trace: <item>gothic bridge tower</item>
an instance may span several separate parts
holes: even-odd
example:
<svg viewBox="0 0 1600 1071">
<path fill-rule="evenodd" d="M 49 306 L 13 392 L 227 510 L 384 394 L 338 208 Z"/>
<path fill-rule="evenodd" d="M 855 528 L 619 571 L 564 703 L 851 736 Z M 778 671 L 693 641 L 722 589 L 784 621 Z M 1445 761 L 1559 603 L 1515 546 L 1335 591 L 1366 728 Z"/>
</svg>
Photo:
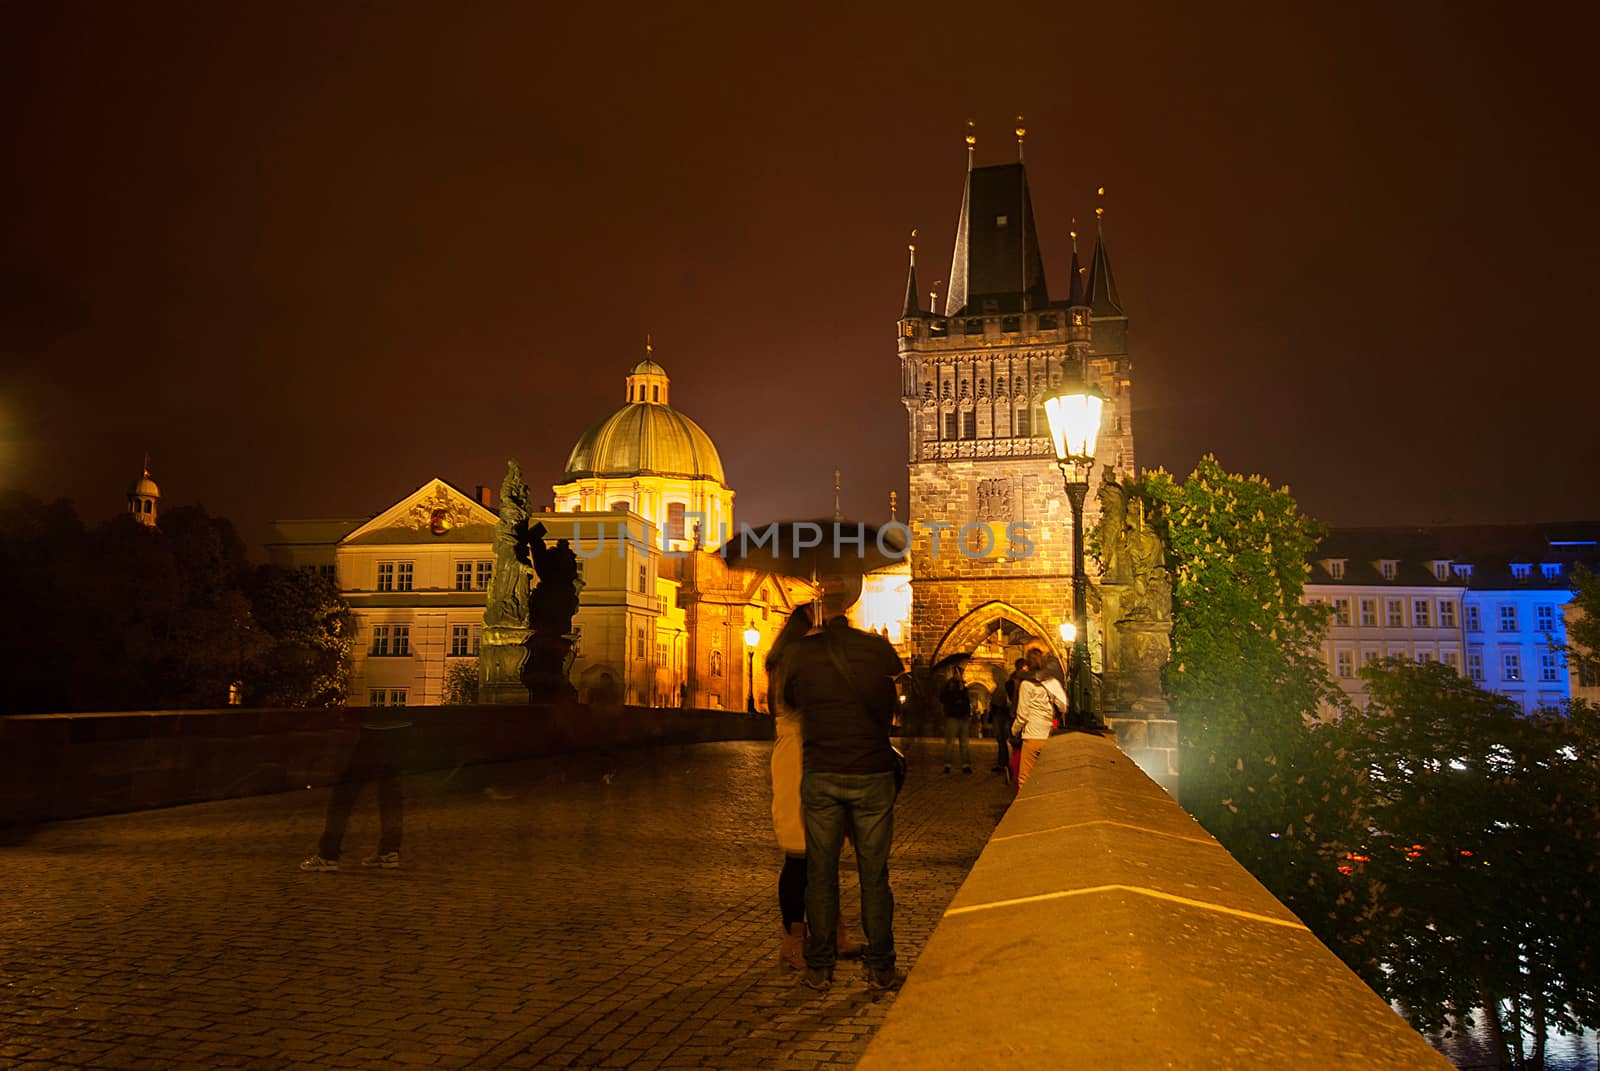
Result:
<svg viewBox="0 0 1600 1071">
<path fill-rule="evenodd" d="M 1080 269 L 1075 236 L 1065 299 L 1050 298 L 1021 150 L 1024 131 L 1018 124 L 1018 162 L 974 168 L 974 138 L 968 133 L 968 163 L 944 309 L 921 308 L 914 246 L 898 340 L 908 435 L 912 590 L 911 642 L 914 655 L 925 668 L 952 654 L 977 652 L 966 679 L 983 687 L 1002 679 L 1025 642 L 1041 641 L 1066 662 L 1059 626 L 1071 618 L 1071 514 L 1055 460 L 1042 402 L 1062 382 L 1064 367 L 1085 367 L 1088 381 L 1109 396 L 1084 523 L 1092 531 L 1100 516 L 1096 493 L 1107 465 L 1119 477 L 1135 473 L 1126 320 L 1116 291 L 1103 234 L 1098 233 L 1088 273 Z M 1091 648 L 1098 647 L 1091 602 Z"/>
</svg>

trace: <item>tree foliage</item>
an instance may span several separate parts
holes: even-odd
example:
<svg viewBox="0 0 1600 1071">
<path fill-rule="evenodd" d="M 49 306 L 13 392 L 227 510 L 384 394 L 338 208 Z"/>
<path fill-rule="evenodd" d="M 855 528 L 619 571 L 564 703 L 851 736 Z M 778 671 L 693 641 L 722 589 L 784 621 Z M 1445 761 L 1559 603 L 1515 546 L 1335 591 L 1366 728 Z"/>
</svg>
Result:
<svg viewBox="0 0 1600 1071">
<path fill-rule="evenodd" d="M 449 705 L 472 705 L 478 703 L 480 682 L 478 658 L 452 660 L 446 670 L 444 680 L 444 704 Z"/>
<path fill-rule="evenodd" d="M 0 665 L 8 684 L 0 694 L 0 713 L 199 708 L 226 705 L 232 684 L 243 683 L 247 702 L 335 702 L 343 691 L 317 679 L 330 675 L 328 644 L 344 643 L 344 664 L 348 665 L 349 623 L 323 590 L 313 598 L 307 585 L 326 584 L 308 576 L 271 583 L 257 582 L 232 524 L 195 506 L 165 510 L 158 528 L 147 527 L 122 514 L 86 531 L 69 502 L 49 503 L 12 491 L 0 496 L 0 588 L 8 592 L 8 612 L 0 620 Z M 313 647 L 321 651 L 320 659 L 304 657 Z M 292 681 L 298 658 L 302 679 Z M 344 628 L 343 641 L 329 631 Z"/>
<path fill-rule="evenodd" d="M 1577 703 L 1567 711 L 1524 715 L 1513 701 L 1482 690 L 1443 664 L 1391 659 L 1363 668 L 1372 699 L 1367 707 L 1317 731 L 1345 753 L 1360 775 L 1361 837 L 1346 879 L 1350 893 L 1384 905 L 1363 931 L 1363 973 L 1380 993 L 1400 1003 L 1417 1027 L 1436 1031 L 1477 1006 L 1496 1013 L 1505 1038 L 1536 1037 L 1535 1051 L 1514 1054 L 1518 1066 L 1542 1067 L 1542 1041 L 1548 1029 L 1571 1031 L 1600 1020 L 1600 919 L 1596 913 L 1600 884 L 1600 748 L 1595 710 Z"/>
<path fill-rule="evenodd" d="M 245 700 L 251 705 L 275 707 L 323 707 L 341 704 L 348 696 L 357 620 L 331 580 L 307 570 L 288 570 L 269 565 L 257 569 L 252 582 L 252 603 L 257 624 L 269 640 L 249 670 Z"/>
<path fill-rule="evenodd" d="M 1580 680 L 1600 684 L 1600 575 L 1578 565 L 1572 572 L 1573 604 L 1578 612 L 1570 618 L 1564 652 L 1569 662 L 1579 670 Z"/>
</svg>

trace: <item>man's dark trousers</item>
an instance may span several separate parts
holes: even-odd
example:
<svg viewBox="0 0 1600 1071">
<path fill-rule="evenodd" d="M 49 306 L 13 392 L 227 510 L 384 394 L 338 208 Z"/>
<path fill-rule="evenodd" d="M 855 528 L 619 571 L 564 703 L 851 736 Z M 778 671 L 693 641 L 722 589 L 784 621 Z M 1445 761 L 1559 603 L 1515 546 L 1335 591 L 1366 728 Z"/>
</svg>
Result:
<svg viewBox="0 0 1600 1071">
<path fill-rule="evenodd" d="M 802 776 L 801 797 L 805 817 L 807 872 L 806 908 L 809 932 L 804 949 L 807 967 L 831 971 L 837 959 L 835 941 L 839 908 L 838 863 L 846 830 L 853 828 L 861 897 L 861 920 L 868 941 L 863 957 L 866 966 L 879 971 L 893 969 L 896 959 L 893 937 L 893 899 L 889 884 L 888 861 L 893 832 L 894 776 L 892 772 L 862 774 L 806 772 Z"/>
<path fill-rule="evenodd" d="M 377 781 L 381 829 L 378 853 L 383 854 L 400 851 L 403 814 L 403 795 L 400 777 L 401 753 L 411 731 L 410 727 L 372 728 L 363 726 L 354 752 L 339 784 L 335 785 L 327 809 L 324 831 L 317 852 L 325 860 L 338 861 L 348 821 L 361 787 L 369 781 Z"/>
</svg>

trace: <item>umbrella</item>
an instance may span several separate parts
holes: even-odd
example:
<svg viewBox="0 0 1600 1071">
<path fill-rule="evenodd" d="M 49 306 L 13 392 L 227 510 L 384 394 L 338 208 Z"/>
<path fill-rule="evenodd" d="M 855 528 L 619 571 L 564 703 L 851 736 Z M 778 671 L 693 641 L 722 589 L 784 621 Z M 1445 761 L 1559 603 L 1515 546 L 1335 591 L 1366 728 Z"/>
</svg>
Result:
<svg viewBox="0 0 1600 1071">
<path fill-rule="evenodd" d="M 830 578 L 857 579 L 867 573 L 906 560 L 908 552 L 907 530 L 903 524 L 878 527 L 859 522 L 832 519 L 773 522 L 761 527 L 742 526 L 717 552 L 730 567 L 764 570 L 815 581 Z"/>
<path fill-rule="evenodd" d="M 973 655 L 969 652 L 958 652 L 939 659 L 931 668 L 931 673 L 936 675 L 942 672 L 953 670 L 962 663 L 971 659 Z"/>
</svg>

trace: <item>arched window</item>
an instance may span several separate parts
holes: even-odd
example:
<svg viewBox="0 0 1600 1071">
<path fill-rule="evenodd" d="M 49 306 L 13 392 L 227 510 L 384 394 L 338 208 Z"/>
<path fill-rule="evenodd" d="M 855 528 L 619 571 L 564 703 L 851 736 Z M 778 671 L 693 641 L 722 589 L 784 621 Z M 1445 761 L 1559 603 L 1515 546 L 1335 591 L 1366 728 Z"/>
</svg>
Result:
<svg viewBox="0 0 1600 1071">
<path fill-rule="evenodd" d="M 628 512 L 631 505 L 628 500 L 615 500 L 610 503 L 609 509 L 613 512 Z"/>
<path fill-rule="evenodd" d="M 651 389 L 653 402 L 660 402 L 659 391 L 659 385 L 653 385 Z"/>
</svg>

